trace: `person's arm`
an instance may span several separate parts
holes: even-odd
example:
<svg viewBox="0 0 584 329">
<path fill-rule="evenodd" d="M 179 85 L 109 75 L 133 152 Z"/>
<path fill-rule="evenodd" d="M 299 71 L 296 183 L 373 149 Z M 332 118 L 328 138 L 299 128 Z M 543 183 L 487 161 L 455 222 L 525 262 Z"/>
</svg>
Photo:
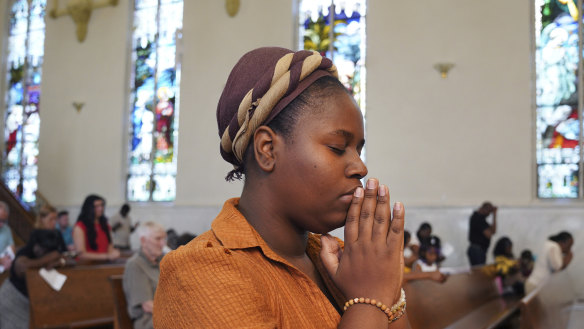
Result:
<svg viewBox="0 0 584 329">
<path fill-rule="evenodd" d="M 389 193 L 387 186 L 378 186 L 377 180 L 369 178 L 365 190 L 357 187 L 347 214 L 345 225 L 345 239 L 344 250 L 342 250 L 335 239 L 328 235 L 322 235 L 321 240 L 322 245 L 321 258 L 328 273 L 335 284 L 347 298 L 361 297 L 375 299 L 390 307 L 398 302 L 404 273 L 403 243 L 404 235 L 404 220 L 405 212 L 402 204 L 396 201 L 392 216 Z M 388 316 L 380 309 L 372 305 L 360 304 L 355 304 L 347 308 L 342 317 L 338 328 L 410 328 L 406 313 L 399 319 L 388 324 Z"/>
<path fill-rule="evenodd" d="M 130 260 L 130 261 L 126 263 L 123 276 L 123 286 L 128 306 L 128 310 L 131 317 L 138 317 L 141 313 L 141 311 L 148 313 L 153 313 L 153 307 L 154 291 L 149 277 L 135 261 Z"/>
<path fill-rule="evenodd" d="M 122 224 L 119 222 L 115 223 L 112 227 L 112 231 L 114 232 L 118 230 L 120 227 L 121 229 Z"/>
<path fill-rule="evenodd" d="M 104 261 L 115 259 L 119 257 L 119 252 L 111 244 L 108 248 L 108 253 L 99 253 L 87 251 L 85 245 L 85 234 L 81 228 L 76 225 L 73 230 L 73 239 L 76 251 L 80 252 L 78 254 L 79 259 L 90 260 L 106 260 Z"/>
<path fill-rule="evenodd" d="M 16 258 L 14 262 L 14 270 L 15 274 L 19 277 L 23 277 L 27 269 L 33 267 L 43 267 L 52 268 L 59 264 L 63 264 L 61 260 L 62 258 L 61 254 L 57 251 L 53 251 L 41 257 L 36 259 L 32 259 L 25 256 L 21 256 Z"/>
<path fill-rule="evenodd" d="M 494 207 L 492 213 L 493 214 L 493 218 L 491 226 L 490 226 L 492 234 L 491 232 L 491 236 L 492 235 L 496 234 L 497 228 L 497 212 L 498 208 L 496 207 Z"/>
<path fill-rule="evenodd" d="M 433 271 L 435 272 L 415 272 L 405 273 L 404 276 L 404 282 L 406 282 L 418 280 L 430 280 L 435 281 L 439 283 L 442 283 L 446 281 L 447 277 L 448 276 L 438 271 Z"/>
<path fill-rule="evenodd" d="M 561 270 L 565 269 L 571 262 L 573 257 L 573 253 L 570 251 L 567 253 L 563 254 L 562 261 L 562 265 Z"/>
</svg>

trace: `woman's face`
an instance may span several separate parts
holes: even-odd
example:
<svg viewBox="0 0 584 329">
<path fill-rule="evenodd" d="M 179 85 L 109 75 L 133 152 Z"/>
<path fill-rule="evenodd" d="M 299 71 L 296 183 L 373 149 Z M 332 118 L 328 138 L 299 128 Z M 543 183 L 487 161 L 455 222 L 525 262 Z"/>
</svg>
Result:
<svg viewBox="0 0 584 329">
<path fill-rule="evenodd" d="M 568 253 L 569 253 L 573 244 L 573 239 L 569 239 L 569 240 L 561 242 L 560 245 L 563 254 Z"/>
<path fill-rule="evenodd" d="M 280 135 L 276 137 L 282 140 L 274 150 L 276 159 L 271 187 L 277 195 L 278 206 L 284 216 L 289 219 L 302 230 L 318 233 L 325 233 L 344 225 L 346 215 L 354 190 L 362 185 L 360 179 L 367 174 L 367 169 L 360 156 L 364 143 L 364 134 L 362 114 L 350 96 L 342 92 L 331 95 L 328 99 L 321 100 L 321 108 L 310 114 L 310 108 L 302 114 L 295 126 L 290 140 L 284 142 L 284 137 Z"/>
<path fill-rule="evenodd" d="M 104 213 L 104 204 L 103 200 L 99 200 L 99 199 L 94 201 L 94 210 L 96 218 L 97 218 L 101 217 Z"/>
</svg>

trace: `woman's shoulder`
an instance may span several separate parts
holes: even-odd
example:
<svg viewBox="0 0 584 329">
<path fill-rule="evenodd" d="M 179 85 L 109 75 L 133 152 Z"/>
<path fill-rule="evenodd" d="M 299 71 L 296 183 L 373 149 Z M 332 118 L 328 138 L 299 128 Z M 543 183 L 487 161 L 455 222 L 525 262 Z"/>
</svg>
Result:
<svg viewBox="0 0 584 329">
<path fill-rule="evenodd" d="M 164 267 L 178 271 L 185 272 L 191 271 L 196 267 L 209 265 L 219 262 L 226 262 L 230 260 L 231 251 L 223 246 L 216 238 L 212 231 L 208 231 L 198 236 L 185 245 L 181 246 L 165 255 L 162 260 L 161 267 Z"/>
<path fill-rule="evenodd" d="M 73 228 L 78 227 L 84 231 L 86 230 L 86 227 L 83 222 L 79 221 L 77 221 L 74 226 Z"/>
</svg>

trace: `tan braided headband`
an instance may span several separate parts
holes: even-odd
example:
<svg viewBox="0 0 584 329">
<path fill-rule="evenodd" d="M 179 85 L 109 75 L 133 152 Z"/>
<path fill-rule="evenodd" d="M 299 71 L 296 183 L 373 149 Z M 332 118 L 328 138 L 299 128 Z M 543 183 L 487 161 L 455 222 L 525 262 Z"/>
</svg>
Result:
<svg viewBox="0 0 584 329">
<path fill-rule="evenodd" d="M 322 56 L 318 52 L 304 51 L 294 52 L 288 49 L 275 47 L 266 47 L 253 50 L 244 55 L 235 66 L 231 72 L 218 104 L 217 115 L 219 134 L 221 141 L 220 147 L 221 155 L 236 168 L 242 164 L 243 156 L 251 138 L 257 128 L 270 122 L 279 112 L 317 79 L 326 75 L 337 77 L 337 71 L 331 60 Z"/>
</svg>

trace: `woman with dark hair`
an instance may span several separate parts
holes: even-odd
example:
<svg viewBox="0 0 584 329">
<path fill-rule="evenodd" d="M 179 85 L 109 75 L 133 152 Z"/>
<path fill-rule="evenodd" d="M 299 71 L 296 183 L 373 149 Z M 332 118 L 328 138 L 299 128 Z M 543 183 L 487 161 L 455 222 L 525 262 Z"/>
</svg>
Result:
<svg viewBox="0 0 584 329">
<path fill-rule="evenodd" d="M 525 288 L 526 293 L 529 293 L 542 284 L 554 273 L 563 270 L 569 265 L 573 258 L 573 254 L 571 250 L 573 243 L 573 236 L 569 233 L 564 231 L 549 237 L 547 241 L 545 241 L 542 252 L 537 257 L 534 268 L 526 283 Z"/>
<path fill-rule="evenodd" d="M 114 248 L 111 239 L 111 234 L 109 225 L 107 219 L 104 214 L 105 206 L 105 201 L 102 197 L 95 195 L 89 195 L 85 200 L 73 230 L 73 238 L 76 251 L 79 251 L 79 259 L 98 260 L 114 260 L 120 256 L 119 250 Z"/>
<path fill-rule="evenodd" d="M 316 52 L 267 47 L 253 50 L 244 55 L 231 71 L 217 108 L 221 156 L 234 167 L 226 179 L 245 177 L 241 197 L 227 200 L 208 231 L 163 258 L 154 304 L 154 325 L 157 329 L 174 328 L 317 328 L 321 329 L 344 328 L 395 329 L 409 327 L 405 310 L 405 294 L 401 288 L 403 276 L 404 207 L 397 201 L 392 210 L 388 187 L 370 177 L 362 187 L 361 180 L 369 173 L 360 156 L 365 142 L 362 113 L 349 92 L 340 82 L 333 62 Z M 344 243 L 327 233 L 344 225 Z"/>
<path fill-rule="evenodd" d="M 513 293 L 522 294 L 524 290 L 523 278 L 519 270 L 519 263 L 514 257 L 512 250 L 513 244 L 511 240 L 505 236 L 499 239 L 495 245 L 493 252 L 495 263 L 495 267 L 496 275 L 500 278 L 503 290 L 502 293 Z"/>
<path fill-rule="evenodd" d="M 61 253 L 66 251 L 61 235 L 57 230 L 35 229 L 32 233 L 26 246 L 20 249 L 17 253 L 10 271 L 10 278 L 4 281 L 0 289 L 0 328 L 5 329 L 29 328 L 29 307 L 28 292 L 25 279 L 25 274 L 28 268 L 35 268 L 42 267 L 51 268 L 65 265 L 65 261 Z"/>
</svg>

